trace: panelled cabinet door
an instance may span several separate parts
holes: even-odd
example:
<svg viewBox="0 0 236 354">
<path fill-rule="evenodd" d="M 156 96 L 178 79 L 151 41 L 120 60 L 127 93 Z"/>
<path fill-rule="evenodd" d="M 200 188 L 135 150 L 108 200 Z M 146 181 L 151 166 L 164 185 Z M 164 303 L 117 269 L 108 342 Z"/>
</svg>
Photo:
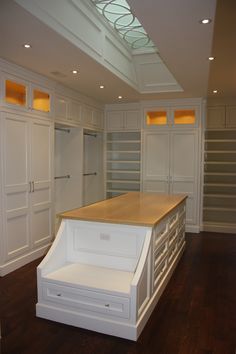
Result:
<svg viewBox="0 0 236 354">
<path fill-rule="evenodd" d="M 143 187 L 145 192 L 151 192 L 168 193 L 169 177 L 169 156 L 170 150 L 169 133 L 167 132 L 160 133 L 154 132 L 146 132 L 144 138 L 144 157 L 143 162 L 144 168 L 143 183 L 144 183 Z"/>
<path fill-rule="evenodd" d="M 124 124 L 124 128 L 128 130 L 136 130 L 140 129 L 140 115 L 139 111 L 127 111 L 126 113 L 125 111 Z"/>
<path fill-rule="evenodd" d="M 110 131 L 123 130 L 124 122 L 124 115 L 123 111 L 110 111 L 112 112 L 107 112 L 107 130 Z"/>
<path fill-rule="evenodd" d="M 55 119 L 58 120 L 66 120 L 68 115 L 68 112 L 69 100 L 66 98 L 65 97 L 56 95 L 55 98 Z"/>
<path fill-rule="evenodd" d="M 38 120 L 34 120 L 31 124 L 31 169 L 30 174 L 31 184 L 31 223 L 32 241 L 33 247 L 38 247 L 42 244 L 49 242 L 52 234 L 52 135 L 52 123 Z"/>
<path fill-rule="evenodd" d="M 236 105 L 234 106 L 227 106 L 226 109 L 226 127 L 229 128 L 236 128 Z"/>
<path fill-rule="evenodd" d="M 225 107 L 225 106 L 213 106 L 207 108 L 206 124 L 206 128 L 211 129 L 215 129 L 219 128 L 224 129 L 226 124 Z"/>
<path fill-rule="evenodd" d="M 29 193 L 29 173 L 28 169 L 29 161 L 29 123 L 27 117 L 26 119 L 21 116 L 5 114 L 2 124 L 2 132 L 3 150 L 3 186 L 4 209 L 3 216 L 4 221 L 5 259 L 8 260 L 16 257 L 27 251 L 30 247 L 30 237 L 29 220 L 30 216 Z"/>
<path fill-rule="evenodd" d="M 196 205 L 197 199 L 196 183 L 198 179 L 197 160 L 198 153 L 197 148 L 197 137 L 196 132 L 192 131 L 184 132 L 186 131 L 176 131 L 171 133 L 171 142 L 170 175 L 170 193 L 177 194 L 187 194 L 188 196 L 186 204 L 186 221 L 192 224 L 196 223 L 197 203 Z"/>
<path fill-rule="evenodd" d="M 81 104 L 79 102 L 72 100 L 69 102 L 68 111 L 68 119 L 79 123 L 80 121 L 81 123 Z"/>
</svg>

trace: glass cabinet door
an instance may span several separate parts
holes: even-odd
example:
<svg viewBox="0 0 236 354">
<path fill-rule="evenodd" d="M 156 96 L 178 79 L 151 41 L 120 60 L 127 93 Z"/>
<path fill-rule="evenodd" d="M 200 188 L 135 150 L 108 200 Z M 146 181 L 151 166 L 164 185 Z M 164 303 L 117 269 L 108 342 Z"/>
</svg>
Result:
<svg viewBox="0 0 236 354">
<path fill-rule="evenodd" d="M 152 111 L 147 111 L 146 114 L 146 125 L 149 126 L 163 126 L 167 125 L 168 120 L 167 115 L 167 111 L 165 110 L 154 110 Z"/>
<path fill-rule="evenodd" d="M 174 125 L 195 125 L 196 121 L 196 114 L 195 109 L 175 109 L 174 112 Z"/>
<path fill-rule="evenodd" d="M 10 104 L 17 105 L 24 107 L 26 107 L 27 99 L 27 89 L 26 85 L 10 80 L 7 79 L 5 82 L 5 102 Z"/>
<path fill-rule="evenodd" d="M 50 112 L 50 97 L 49 93 L 38 89 L 33 89 L 33 95 L 32 100 L 33 100 L 32 104 L 32 108 L 35 110 L 41 111 L 44 112 Z"/>
</svg>

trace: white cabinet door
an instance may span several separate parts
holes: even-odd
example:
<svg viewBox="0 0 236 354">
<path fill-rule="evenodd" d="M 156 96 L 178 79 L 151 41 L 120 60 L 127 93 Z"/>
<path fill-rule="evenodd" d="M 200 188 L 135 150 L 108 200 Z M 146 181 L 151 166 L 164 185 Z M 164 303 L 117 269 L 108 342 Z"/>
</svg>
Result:
<svg viewBox="0 0 236 354">
<path fill-rule="evenodd" d="M 225 113 L 225 106 L 213 106 L 207 108 L 206 127 L 206 128 L 210 129 L 219 128 L 224 129 L 225 127 L 225 118 L 226 120 Z"/>
<path fill-rule="evenodd" d="M 49 242 L 52 234 L 52 145 L 52 141 L 53 137 L 52 126 L 50 122 L 35 120 L 31 122 L 31 164 L 30 179 L 32 182 L 31 205 L 31 223 L 32 247 L 38 247 L 42 244 Z"/>
<path fill-rule="evenodd" d="M 144 167 L 143 178 L 143 188 L 145 192 L 151 192 L 168 193 L 169 189 L 169 165 L 170 141 L 169 132 L 160 133 L 156 132 L 145 132 L 144 139 L 144 154 L 143 163 Z"/>
<path fill-rule="evenodd" d="M 125 129 L 130 130 L 136 130 L 140 129 L 140 115 L 139 111 L 127 111 L 126 113 L 125 111 L 124 127 Z"/>
<path fill-rule="evenodd" d="M 149 131 L 144 133 L 143 168 L 143 189 L 145 192 L 149 192 L 177 194 L 187 194 L 186 218 L 188 225 L 196 225 L 198 221 L 198 200 L 199 169 L 198 132 L 193 130 L 190 131 L 182 130 L 154 132 Z"/>
<path fill-rule="evenodd" d="M 29 220 L 30 216 L 29 189 L 29 127 L 28 120 L 16 115 L 6 114 L 2 122 L 3 160 L 3 187 L 4 209 L 3 213 L 4 225 L 4 258 L 7 260 L 14 258 L 26 252 L 30 247 L 30 231 Z"/>
<path fill-rule="evenodd" d="M 197 161 L 198 161 L 197 138 L 196 132 L 184 131 L 181 132 L 177 131 L 171 133 L 171 148 L 170 171 L 170 193 L 177 194 L 187 194 L 188 196 L 186 206 L 186 218 L 187 222 L 192 224 L 196 222 L 197 212 L 197 192 L 196 187 L 198 178 Z"/>
<path fill-rule="evenodd" d="M 123 129 L 124 123 L 124 116 L 123 111 L 110 111 L 112 112 L 107 112 L 107 118 L 106 116 L 107 121 L 107 125 L 106 126 L 108 131 L 124 130 Z"/>
<path fill-rule="evenodd" d="M 226 109 L 226 127 L 229 128 L 236 128 L 236 106 L 227 106 Z"/>
<path fill-rule="evenodd" d="M 39 246 L 48 242 L 52 234 L 52 198 L 51 194 L 52 176 L 51 165 L 52 167 L 52 124 L 46 121 L 34 120 L 13 114 L 5 114 L 2 122 L 3 127 L 2 131 L 3 149 L 3 195 L 4 243 L 4 261 L 16 258 L 26 253 L 31 249 Z"/>
<path fill-rule="evenodd" d="M 68 113 L 69 101 L 66 97 L 62 96 L 57 96 L 56 94 L 55 99 L 55 120 L 66 120 L 68 116 Z"/>
</svg>

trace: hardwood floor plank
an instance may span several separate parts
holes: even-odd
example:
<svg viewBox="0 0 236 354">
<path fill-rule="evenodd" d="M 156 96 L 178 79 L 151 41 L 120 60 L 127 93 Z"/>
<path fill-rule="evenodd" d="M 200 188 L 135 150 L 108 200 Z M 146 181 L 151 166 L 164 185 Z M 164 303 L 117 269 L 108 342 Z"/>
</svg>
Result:
<svg viewBox="0 0 236 354">
<path fill-rule="evenodd" d="M 223 354 L 235 354 L 236 346 L 236 235 L 209 233 L 205 232 L 197 235 L 187 234 L 187 245 L 186 250 L 168 285 L 137 342 L 109 336 L 35 317 L 35 306 L 37 299 L 36 274 L 36 268 L 40 260 L 35 261 L 0 279 L 0 315 L 2 331 L 1 348 L 1 354 L 35 354 L 39 353 L 46 354 L 56 353 L 61 354 L 98 354 Z"/>
</svg>

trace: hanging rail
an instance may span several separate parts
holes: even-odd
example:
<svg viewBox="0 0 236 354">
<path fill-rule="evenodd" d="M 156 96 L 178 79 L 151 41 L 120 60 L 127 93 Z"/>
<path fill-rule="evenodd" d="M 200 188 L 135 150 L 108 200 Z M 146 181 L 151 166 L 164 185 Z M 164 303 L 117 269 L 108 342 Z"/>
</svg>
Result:
<svg viewBox="0 0 236 354">
<path fill-rule="evenodd" d="M 93 173 L 84 173 L 83 176 L 97 175 L 97 173 L 95 172 Z"/>
<path fill-rule="evenodd" d="M 55 176 L 54 179 L 67 179 L 65 178 L 69 179 L 70 177 L 70 175 L 65 175 L 61 176 Z"/>
<path fill-rule="evenodd" d="M 91 136 L 96 138 L 97 136 L 97 134 L 93 133 L 84 132 L 84 135 Z"/>
<path fill-rule="evenodd" d="M 55 130 L 62 131 L 63 132 L 70 133 L 70 129 L 61 128 L 55 127 Z"/>
</svg>

